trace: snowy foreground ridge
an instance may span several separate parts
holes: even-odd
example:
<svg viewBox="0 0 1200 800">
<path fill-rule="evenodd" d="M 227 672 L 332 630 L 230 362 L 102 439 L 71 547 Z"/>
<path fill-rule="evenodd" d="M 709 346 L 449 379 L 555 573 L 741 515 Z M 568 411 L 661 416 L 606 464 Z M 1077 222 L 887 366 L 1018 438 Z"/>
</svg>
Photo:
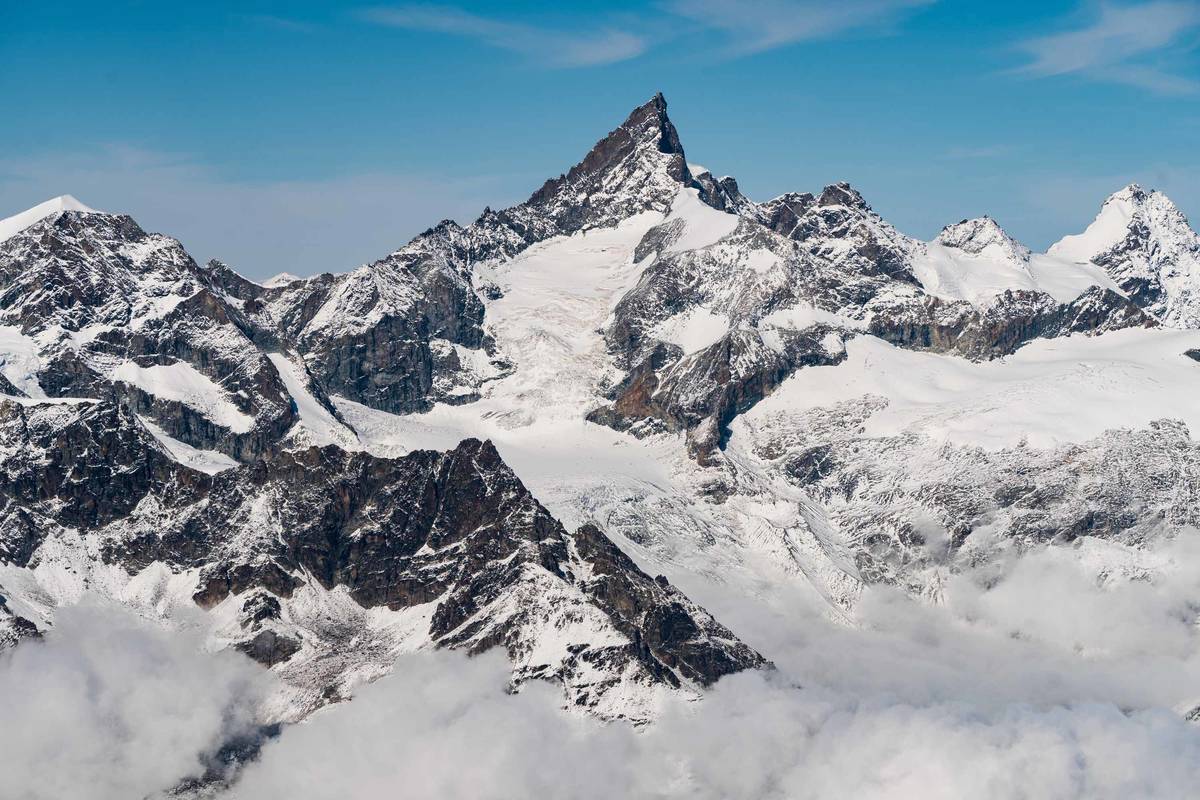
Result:
<svg viewBox="0 0 1200 800">
<path fill-rule="evenodd" d="M 244 784 L 269 797 L 273 747 L 298 749 L 319 725 L 383 725 L 359 693 L 383 707 L 407 680 L 470 696 L 484 667 L 467 668 L 468 689 L 446 681 L 460 662 L 411 661 L 460 650 L 505 673 L 520 702 L 558 727 L 563 706 L 590 725 L 627 720 L 665 762 L 683 740 L 704 751 L 703 719 L 733 727 L 755 701 L 785 717 L 797 692 L 823 692 L 823 716 L 843 714 L 840 697 L 886 696 L 925 710 L 947 701 L 945 736 L 1018 738 L 1025 730 L 970 727 L 1048 708 L 1113 708 L 1131 748 L 1151 729 L 1188 736 L 1200 699 L 1200 652 L 1194 634 L 1200 591 L 1191 545 L 1200 510 L 1200 238 L 1166 196 L 1132 184 L 1110 196 L 1088 229 L 1035 254 L 987 217 L 950 224 L 930 243 L 909 238 L 884 220 L 846 183 L 754 202 L 733 181 L 689 164 L 661 94 L 638 108 L 573 167 L 512 209 L 488 210 L 467 226 L 444 220 L 384 258 L 348 273 L 249 281 L 221 262 L 197 265 L 177 241 L 63 195 L 0 222 L 0 664 L 80 643 L 114 606 L 130 609 L 200 660 L 240 650 L 270 675 L 243 716 L 220 714 L 190 760 L 137 790 L 202 796 L 239 787 L 237 765 L 265 753 Z M 721 781 L 693 763 L 656 796 L 696 793 Z M 1108 796 L 1107 777 L 1089 772 L 1062 777 L 1081 796 Z M 807 771 L 809 797 L 855 796 L 856 789 Z M 1076 746 L 1110 718 L 1067 722 Z M 986 709 L 964 712 L 957 691 L 987 698 Z M 1121 668 L 1136 661 L 1155 677 L 1133 684 Z M 979 797 L 1032 796 L 993 782 Z M 791 739 L 823 747 L 814 721 Z M 747 782 L 711 796 L 766 795 Z M 629 795 L 652 791 L 631 775 Z M 1200 744 L 1172 738 L 1173 754 Z M 1155 794 L 1124 783 L 1125 797 Z M 1077 675 L 1069 692 L 1054 680 Z"/>
</svg>

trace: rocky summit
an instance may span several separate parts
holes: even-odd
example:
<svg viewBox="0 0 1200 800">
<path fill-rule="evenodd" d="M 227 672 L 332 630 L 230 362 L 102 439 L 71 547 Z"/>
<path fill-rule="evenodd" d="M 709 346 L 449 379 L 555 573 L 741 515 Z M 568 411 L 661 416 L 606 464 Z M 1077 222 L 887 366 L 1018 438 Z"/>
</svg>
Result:
<svg viewBox="0 0 1200 800">
<path fill-rule="evenodd" d="M 578 163 L 512 208 L 485 211 L 469 225 L 443 220 L 390 254 L 347 273 L 250 281 L 219 261 L 198 265 L 176 240 L 64 196 L 0 224 L 0 647 L 22 647 L 53 626 L 57 609 L 94 593 L 128 604 L 172 627 L 200 618 L 210 643 L 242 652 L 282 678 L 265 725 L 299 720 L 389 671 L 400 654 L 434 647 L 507 653 L 514 690 L 534 679 L 557 684 L 564 705 L 607 718 L 649 722 L 670 694 L 698 698 L 723 675 L 770 667 L 771 641 L 743 641 L 704 608 L 710 598 L 807 596 L 816 612 L 847 621 L 865 585 L 885 583 L 918 598 L 934 597 L 944 575 L 1016 552 L 1093 540 L 1128 553 L 1198 523 L 1196 410 L 1186 402 L 1200 387 L 1200 239 L 1165 195 L 1132 185 L 1111 196 L 1089 229 L 1036 254 L 988 217 L 953 223 L 928 243 L 900 233 L 846 183 L 754 202 L 729 178 L 690 166 L 663 97 L 657 94 L 603 138 Z"/>
</svg>

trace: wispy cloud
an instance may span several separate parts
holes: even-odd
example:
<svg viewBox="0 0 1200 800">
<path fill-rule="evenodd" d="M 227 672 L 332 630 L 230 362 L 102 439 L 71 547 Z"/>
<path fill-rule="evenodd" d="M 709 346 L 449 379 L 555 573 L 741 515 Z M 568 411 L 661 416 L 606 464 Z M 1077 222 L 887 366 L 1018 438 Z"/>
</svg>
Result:
<svg viewBox="0 0 1200 800">
<path fill-rule="evenodd" d="M 1020 44 L 1020 48 L 1030 56 L 1031 61 L 1016 71 L 1040 77 L 1075 74 L 1103 81 L 1119 83 L 1167 94 L 1191 93 L 1200 90 L 1200 81 L 1177 74 L 1171 67 L 1171 62 L 1200 45 L 1200 3 L 1189 0 L 1156 0 L 1146 3 L 1121 5 L 1102 3 L 1096 16 L 1084 27 L 1030 39 Z"/>
<path fill-rule="evenodd" d="M 667 0 L 664 7 L 670 12 L 726 33 L 730 39 L 730 52 L 735 55 L 748 55 L 804 41 L 827 38 L 850 31 L 873 28 L 893 23 L 905 13 L 932 4 L 936 0 L 842 0 L 838 2 L 823 0 Z"/>
<path fill-rule="evenodd" d="M 474 39 L 495 47 L 517 53 L 535 61 L 558 67 L 583 67 L 604 65 L 632 59 L 646 51 L 648 44 L 644 37 L 616 28 L 606 28 L 585 32 L 568 31 L 485 17 L 455 7 L 424 5 L 367 8 L 358 13 L 361 18 L 374 23 L 403 29 L 437 32 Z"/>
</svg>

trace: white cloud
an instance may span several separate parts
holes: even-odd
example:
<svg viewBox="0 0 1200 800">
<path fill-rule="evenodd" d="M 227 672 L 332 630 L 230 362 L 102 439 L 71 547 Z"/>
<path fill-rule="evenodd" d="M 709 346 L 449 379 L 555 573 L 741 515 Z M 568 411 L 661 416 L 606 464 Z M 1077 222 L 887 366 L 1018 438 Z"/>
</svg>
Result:
<svg viewBox="0 0 1200 800">
<path fill-rule="evenodd" d="M 443 218 L 471 221 L 501 193 L 496 179 L 462 179 L 381 172 L 349 174 L 323 179 L 276 181 L 233 180 L 186 156 L 157 153 L 121 145 L 74 153 L 59 153 L 26 159 L 0 159 L 0 218 L 61 194 L 72 194 L 93 208 L 132 215 L 145 229 L 177 237 L 199 262 L 218 257 L 249 277 L 264 278 L 284 271 L 304 276 L 326 271 L 344 271 L 386 255 Z"/>
<path fill-rule="evenodd" d="M 935 0 L 842 0 L 838 2 L 815 0 L 668 0 L 665 7 L 674 13 L 726 33 L 731 40 L 730 51 L 736 55 L 751 54 L 803 41 L 827 38 L 851 31 L 877 27 L 891 23 L 906 12 L 932 4 Z"/>
<path fill-rule="evenodd" d="M 185 633 L 161 631 L 120 608 L 85 605 L 59 610 L 55 626 L 42 641 L 27 641 L 0 656 L 0 795 L 25 800 L 84 798 L 91 800 L 127 800 L 170 788 L 183 778 L 203 773 L 201 755 L 213 752 L 230 737 L 250 730 L 266 673 L 239 654 L 201 655 L 199 639 Z"/>
<path fill-rule="evenodd" d="M 572 798 L 902 798 L 1005 800 L 1032 797 L 1102 800 L 1185 797 L 1200 780 L 1200 730 L 1181 716 L 1200 699 L 1200 636 L 1194 623 L 1200 587 L 1200 535 L 1187 534 L 1151 551 L 1090 539 L 997 563 L 974 573 L 946 576 L 941 605 L 929 606 L 883 586 L 866 590 L 854 629 L 830 624 L 785 593 L 769 603 L 708 583 L 703 602 L 776 661 L 779 670 L 725 678 L 699 703 L 676 702 L 656 724 L 639 729 L 563 712 L 554 686 L 531 683 L 517 697 L 506 693 L 510 669 L 499 649 L 474 659 L 452 651 L 403 657 L 394 673 L 283 733 L 226 794 L 229 800 L 379 796 L 500 798 L 534 796 Z M 195 634 L 163 631 L 112 608 L 63 608 L 45 643 L 27 642 L 0 656 L 0 780 L 5 796 L 117 798 L 149 796 L 200 770 L 203 754 L 254 723 L 264 673 L 235 654 L 203 655 Z"/>
<path fill-rule="evenodd" d="M 787 597 L 771 610 L 743 596 L 710 597 L 719 616 L 777 661 L 778 672 L 742 674 L 725 679 L 699 704 L 678 703 L 659 722 L 640 730 L 560 713 L 553 689 L 533 684 L 516 697 L 504 694 L 507 666 L 495 652 L 473 660 L 447 651 L 405 657 L 394 674 L 365 689 L 354 699 L 284 733 L 244 775 L 230 797 L 330 798 L 352 796 L 475 797 L 830 798 L 834 797 L 1011 800 L 1017 798 L 1173 798 L 1190 796 L 1200 777 L 1200 731 L 1178 713 L 1200 697 L 1200 639 L 1193 624 L 1200 585 L 1200 540 L 1191 535 L 1150 554 L 1094 541 L 1034 554 L 987 572 L 949 578 L 941 607 L 919 604 L 883 587 L 865 595 L 857 630 L 835 627 L 805 613 Z M 1104 549 L 1103 564 L 1124 563 L 1129 575 L 1096 582 L 1094 548 Z M 1135 579 L 1144 568 L 1158 575 L 1152 584 Z"/>
<path fill-rule="evenodd" d="M 1030 39 L 1019 46 L 1032 60 L 1018 72 L 1040 77 L 1076 74 L 1100 80 L 1124 84 L 1162 93 L 1189 93 L 1200 89 L 1200 81 L 1172 73 L 1169 64 L 1172 58 L 1195 48 L 1200 27 L 1200 4 L 1189 0 L 1154 0 L 1137 4 L 1103 3 L 1089 24 L 1076 29 Z"/>
<path fill-rule="evenodd" d="M 370 22 L 398 28 L 445 33 L 479 40 L 491 46 L 511 51 L 554 67 L 585 67 L 609 64 L 635 58 L 646 50 L 647 42 L 643 37 L 620 29 L 608 28 L 584 32 L 565 31 L 484 17 L 455 7 L 424 5 L 366 8 L 359 15 Z"/>
</svg>

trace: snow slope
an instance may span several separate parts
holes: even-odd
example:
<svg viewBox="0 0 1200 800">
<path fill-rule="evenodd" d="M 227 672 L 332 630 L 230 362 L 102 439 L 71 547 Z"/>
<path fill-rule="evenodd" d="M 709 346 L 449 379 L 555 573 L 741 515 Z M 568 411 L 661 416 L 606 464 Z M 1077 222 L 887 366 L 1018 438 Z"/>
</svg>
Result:
<svg viewBox="0 0 1200 800">
<path fill-rule="evenodd" d="M 317 446 L 337 445 L 347 449 L 357 449 L 357 437 L 314 396 L 308 387 L 309 379 L 301 367 L 282 353 L 271 353 L 267 356 L 275 366 L 297 408 L 299 416 L 297 427 L 302 429 L 305 440 Z"/>
<path fill-rule="evenodd" d="M 1162 193 L 1131 184 L 1110 196 L 1104 203 L 1096 218 L 1082 234 L 1065 237 L 1050 248 L 1049 255 L 1075 262 L 1097 264 L 1140 305 L 1166 325 L 1179 328 L 1200 328 L 1200 236 L 1191 228 L 1185 215 Z"/>
<path fill-rule="evenodd" d="M 240 410 L 230 399 L 224 389 L 186 362 L 142 367 L 131 361 L 126 361 L 117 366 L 108 376 L 111 380 L 129 383 L 156 397 L 180 402 L 200 412 L 210 420 L 236 433 L 243 433 L 252 430 L 254 419 Z"/>
<path fill-rule="evenodd" d="M 1192 431 L 1200 431 L 1200 408 L 1193 400 L 1200 392 L 1200 364 L 1183 354 L 1200 346 L 1200 331 L 1129 329 L 1094 337 L 1079 336 L 1033 341 L 1008 358 L 979 363 L 952 356 L 899 349 L 868 335 L 847 341 L 848 360 L 835 367 L 815 367 L 799 371 L 747 414 L 749 420 L 761 419 L 784 408 L 794 411 L 827 407 L 875 395 L 887 403 L 865 420 L 864 435 L 885 437 L 917 432 L 936 441 L 995 449 L 1020 445 L 1042 448 L 1085 441 L 1114 428 L 1138 428 L 1162 418 L 1183 420 Z"/>
<path fill-rule="evenodd" d="M 965 300 L 978 307 L 986 307 L 992 299 L 1008 290 L 1022 290 L 1044 292 L 1062 304 L 1071 301 L 1093 285 L 1121 291 L 1104 270 L 1091 263 L 1079 263 L 1059 255 L 1034 254 L 1011 238 L 990 218 L 981 218 L 949 226 L 934 240 L 915 250 L 912 260 L 912 269 L 926 293 L 950 300 Z"/>
<path fill-rule="evenodd" d="M 70 195 L 62 195 L 41 203 L 15 215 L 0 220 L 0 243 L 27 228 L 35 223 L 52 215 L 66 211 L 87 212 L 95 212 L 95 210 L 85 205 Z"/>
<path fill-rule="evenodd" d="M 1123 241 L 1137 210 L 1134 187 L 1127 187 L 1106 200 L 1094 220 L 1082 233 L 1065 237 L 1050 247 L 1049 254 L 1075 262 L 1087 262 Z"/>
</svg>

